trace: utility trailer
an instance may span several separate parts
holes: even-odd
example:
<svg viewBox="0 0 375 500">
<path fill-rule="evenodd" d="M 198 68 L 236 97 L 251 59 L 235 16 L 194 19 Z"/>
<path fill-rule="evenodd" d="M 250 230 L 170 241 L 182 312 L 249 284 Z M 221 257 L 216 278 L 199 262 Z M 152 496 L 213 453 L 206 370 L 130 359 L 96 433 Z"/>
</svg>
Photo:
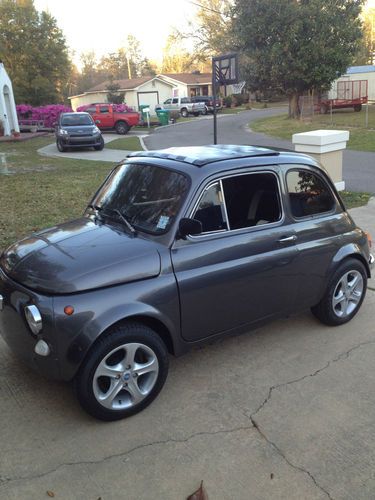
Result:
<svg viewBox="0 0 375 500">
<path fill-rule="evenodd" d="M 368 80 L 347 80 L 345 81 L 337 81 L 336 96 L 333 98 L 322 98 L 320 101 L 320 113 L 327 113 L 331 109 L 352 108 L 358 112 L 362 110 L 362 104 L 366 104 L 368 101 Z"/>
</svg>

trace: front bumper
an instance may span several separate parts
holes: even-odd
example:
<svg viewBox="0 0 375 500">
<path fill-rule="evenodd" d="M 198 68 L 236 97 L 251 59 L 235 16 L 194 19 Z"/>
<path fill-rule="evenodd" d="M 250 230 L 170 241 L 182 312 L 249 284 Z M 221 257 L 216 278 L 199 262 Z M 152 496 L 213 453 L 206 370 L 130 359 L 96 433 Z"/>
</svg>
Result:
<svg viewBox="0 0 375 500">
<path fill-rule="evenodd" d="M 53 328 L 53 311 L 52 298 L 48 297 L 43 297 L 23 287 L 12 280 L 0 269 L 0 294 L 2 299 L 0 303 L 0 333 L 10 349 L 30 367 L 45 377 L 59 380 L 61 377 L 56 348 L 52 332 Z M 32 334 L 26 320 L 24 310 L 25 306 L 35 304 L 42 313 L 43 321 L 43 327 L 41 332 L 37 335 Z M 35 346 L 39 339 L 45 340 L 48 344 L 51 350 L 50 355 L 45 357 L 38 355 L 34 352 Z"/>
<path fill-rule="evenodd" d="M 96 136 L 77 136 L 79 137 L 71 136 L 59 136 L 59 140 L 61 141 L 62 145 L 68 147 L 72 148 L 89 147 L 99 146 L 101 143 L 101 134 Z"/>
</svg>

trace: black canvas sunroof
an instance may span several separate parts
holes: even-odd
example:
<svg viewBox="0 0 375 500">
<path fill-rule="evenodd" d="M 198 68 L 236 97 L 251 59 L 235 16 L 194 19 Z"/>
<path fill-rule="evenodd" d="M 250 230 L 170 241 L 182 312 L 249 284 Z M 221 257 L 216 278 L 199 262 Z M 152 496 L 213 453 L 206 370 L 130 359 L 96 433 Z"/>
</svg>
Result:
<svg viewBox="0 0 375 500">
<path fill-rule="evenodd" d="M 266 148 L 248 146 L 226 145 L 210 145 L 208 146 L 174 147 L 166 149 L 153 151 L 142 151 L 129 153 L 127 157 L 147 157 L 165 159 L 169 159 L 186 163 L 200 167 L 213 162 L 229 159 L 252 157 L 259 156 L 277 156 L 279 152 Z"/>
</svg>

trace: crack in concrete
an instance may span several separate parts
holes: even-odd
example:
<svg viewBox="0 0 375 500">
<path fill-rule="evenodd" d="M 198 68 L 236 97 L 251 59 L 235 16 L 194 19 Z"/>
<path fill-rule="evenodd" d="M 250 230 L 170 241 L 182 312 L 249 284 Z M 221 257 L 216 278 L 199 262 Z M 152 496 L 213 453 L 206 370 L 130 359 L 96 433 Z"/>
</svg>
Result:
<svg viewBox="0 0 375 500">
<path fill-rule="evenodd" d="M 287 463 L 291 467 L 309 476 L 316 486 L 331 500 L 333 500 L 333 498 L 328 491 L 319 484 L 311 472 L 301 466 L 292 463 L 281 449 L 272 441 L 268 438 L 264 431 L 261 430 L 258 423 L 254 417 L 261 411 L 270 400 L 274 391 L 279 388 L 300 382 L 310 377 L 314 377 L 328 368 L 333 364 L 344 359 L 348 359 L 351 353 L 361 347 L 366 345 L 375 344 L 375 341 L 365 341 L 354 346 L 350 349 L 340 354 L 332 360 L 329 360 L 324 366 L 309 374 L 303 376 L 296 379 L 272 386 L 269 388 L 267 396 L 255 411 L 248 416 L 254 427 L 262 437 Z"/>
<path fill-rule="evenodd" d="M 11 483 L 20 481 L 38 479 L 58 471 L 60 468 L 81 465 L 93 465 L 103 463 L 112 459 L 118 458 L 122 459 L 131 454 L 141 449 L 159 445 L 167 445 L 171 443 L 185 443 L 197 437 L 232 433 L 249 430 L 253 431 L 254 427 L 252 423 L 246 426 L 241 426 L 230 429 L 224 429 L 216 431 L 203 431 L 192 434 L 184 438 L 177 439 L 175 438 L 171 438 L 163 440 L 159 440 L 139 445 L 129 449 L 129 450 L 106 456 L 97 460 L 89 460 L 70 462 L 65 462 L 60 464 L 56 467 L 42 473 L 33 475 L 18 476 L 12 477 L 0 477 L 0 491 L 3 486 L 7 486 Z"/>
</svg>

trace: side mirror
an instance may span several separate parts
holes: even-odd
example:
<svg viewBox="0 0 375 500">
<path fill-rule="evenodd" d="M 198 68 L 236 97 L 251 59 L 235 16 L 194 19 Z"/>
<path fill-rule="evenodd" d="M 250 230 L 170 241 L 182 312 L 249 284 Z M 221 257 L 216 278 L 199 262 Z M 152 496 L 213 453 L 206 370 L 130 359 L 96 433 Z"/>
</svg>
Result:
<svg viewBox="0 0 375 500">
<path fill-rule="evenodd" d="M 95 120 L 95 124 L 99 124 L 102 122 L 99 120 Z"/>
<path fill-rule="evenodd" d="M 179 223 L 179 229 L 178 236 L 183 239 L 185 239 L 187 235 L 197 235 L 202 233 L 202 224 L 199 220 L 187 218 L 182 218 Z"/>
</svg>

